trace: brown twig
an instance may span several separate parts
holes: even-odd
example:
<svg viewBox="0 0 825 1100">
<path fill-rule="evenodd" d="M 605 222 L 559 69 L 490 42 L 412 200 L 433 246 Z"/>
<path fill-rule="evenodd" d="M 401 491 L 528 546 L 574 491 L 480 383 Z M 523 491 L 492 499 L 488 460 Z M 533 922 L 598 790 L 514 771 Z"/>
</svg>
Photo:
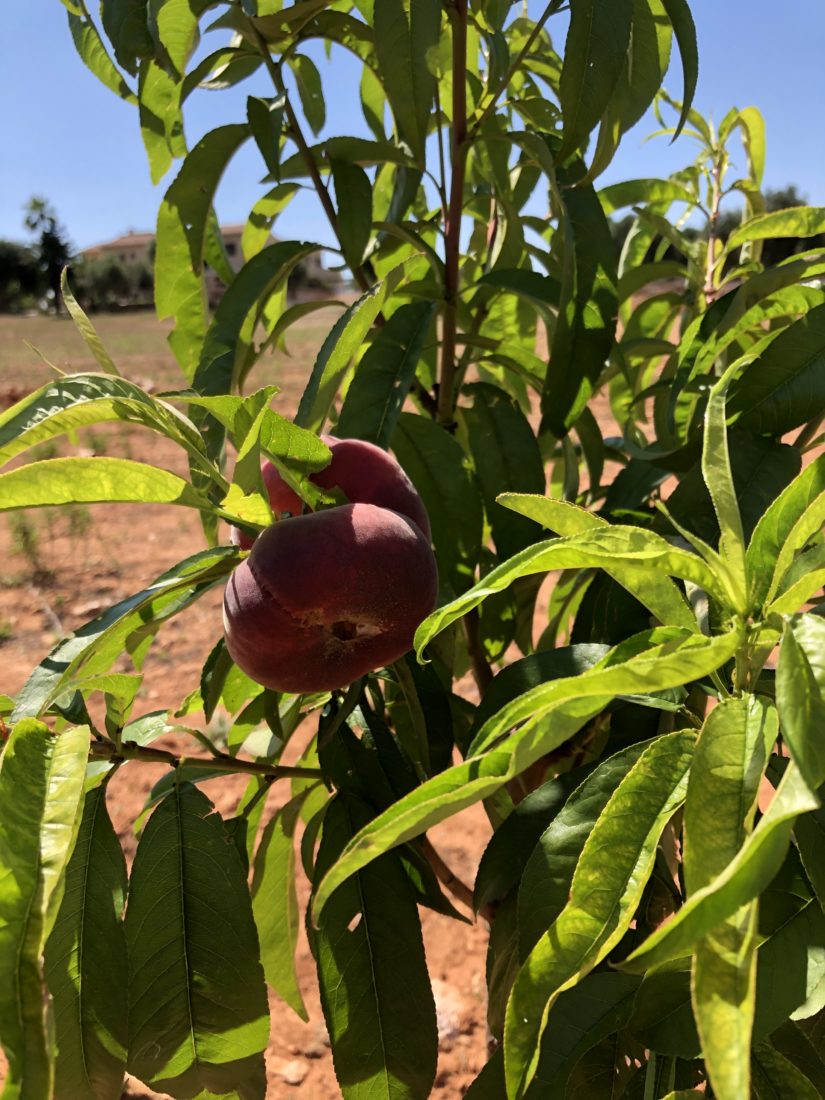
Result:
<svg viewBox="0 0 825 1100">
<path fill-rule="evenodd" d="M 428 861 L 439 881 L 455 899 L 474 912 L 473 891 L 460 879 L 456 875 L 440 855 L 426 836 L 421 841 L 423 853 Z M 480 909 L 478 914 L 489 923 L 493 921 L 494 909 L 490 904 Z"/>
<path fill-rule="evenodd" d="M 228 754 L 218 752 L 209 757 L 178 755 L 165 750 L 143 746 L 127 740 L 119 746 L 105 740 L 95 740 L 90 745 L 89 756 L 91 760 L 108 760 L 117 764 L 130 760 L 139 760 L 145 762 L 165 763 L 174 768 L 186 766 L 230 773 L 251 774 L 274 779 L 293 778 L 304 778 L 319 779 L 323 776 L 319 769 L 268 764 L 235 758 Z"/>
</svg>

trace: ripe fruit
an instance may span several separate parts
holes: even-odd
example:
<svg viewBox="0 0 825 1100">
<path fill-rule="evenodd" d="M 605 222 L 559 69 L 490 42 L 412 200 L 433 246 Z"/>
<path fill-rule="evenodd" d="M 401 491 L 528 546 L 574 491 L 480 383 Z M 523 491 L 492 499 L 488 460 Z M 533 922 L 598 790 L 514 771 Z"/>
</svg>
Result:
<svg viewBox="0 0 825 1100">
<path fill-rule="evenodd" d="M 416 524 L 400 513 L 368 503 L 354 503 L 280 521 L 261 532 L 248 558 L 230 576 L 224 599 L 224 626 L 227 649 L 235 662 L 253 679 L 267 687 L 293 693 L 333 690 L 349 683 L 365 673 L 395 661 L 411 648 L 416 627 L 434 607 L 437 593 L 437 570 L 429 541 Z"/>
<path fill-rule="evenodd" d="M 395 511 L 406 516 L 418 525 L 429 542 L 431 536 L 429 520 L 423 504 L 411 482 L 397 461 L 385 451 L 371 443 L 356 439 L 339 439 L 330 435 L 322 435 L 321 439 L 331 448 L 332 460 L 325 469 L 311 475 L 310 481 L 324 489 L 340 488 L 351 503 L 367 503 Z M 262 474 L 273 512 L 276 517 L 288 512 L 296 517 L 302 513 L 304 505 L 300 498 L 291 490 L 272 463 L 267 460 L 262 467 Z M 243 549 L 249 549 L 255 540 L 233 528 L 232 541 Z"/>
</svg>

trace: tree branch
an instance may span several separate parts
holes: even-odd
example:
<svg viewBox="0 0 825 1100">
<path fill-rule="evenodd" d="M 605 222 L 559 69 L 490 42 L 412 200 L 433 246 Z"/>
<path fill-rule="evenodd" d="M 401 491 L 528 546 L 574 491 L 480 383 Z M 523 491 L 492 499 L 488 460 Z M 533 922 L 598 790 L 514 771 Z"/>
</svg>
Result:
<svg viewBox="0 0 825 1100">
<path fill-rule="evenodd" d="M 438 399 L 438 419 L 444 426 L 450 426 L 453 420 L 456 361 L 457 312 L 460 275 L 460 237 L 467 155 L 467 0 L 456 0 L 452 13 L 452 98 L 451 184 L 445 231 L 445 304 L 442 332 L 442 355 Z"/>
<path fill-rule="evenodd" d="M 164 763 L 174 768 L 184 766 L 224 772 L 256 775 L 273 779 L 294 778 L 322 779 L 322 774 L 318 769 L 267 764 L 235 758 L 228 754 L 219 752 L 209 757 L 178 755 L 165 750 L 143 746 L 130 741 L 123 741 L 119 747 L 107 741 L 95 740 L 90 745 L 89 760 L 108 760 L 116 764 L 131 760 L 156 763 Z"/>
</svg>

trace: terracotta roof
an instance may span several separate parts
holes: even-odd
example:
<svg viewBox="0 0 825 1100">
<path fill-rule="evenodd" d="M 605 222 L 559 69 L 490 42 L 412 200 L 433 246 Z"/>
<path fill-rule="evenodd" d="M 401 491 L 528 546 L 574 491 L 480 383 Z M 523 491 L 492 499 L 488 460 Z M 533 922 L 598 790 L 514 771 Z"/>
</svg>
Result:
<svg viewBox="0 0 825 1100">
<path fill-rule="evenodd" d="M 124 235 L 98 244 L 83 250 L 83 254 L 104 251 L 118 251 L 130 248 L 146 247 L 152 244 L 155 239 L 155 234 L 147 232 L 129 232 Z M 238 236 L 243 232 L 244 223 L 220 226 L 223 235 Z"/>
</svg>

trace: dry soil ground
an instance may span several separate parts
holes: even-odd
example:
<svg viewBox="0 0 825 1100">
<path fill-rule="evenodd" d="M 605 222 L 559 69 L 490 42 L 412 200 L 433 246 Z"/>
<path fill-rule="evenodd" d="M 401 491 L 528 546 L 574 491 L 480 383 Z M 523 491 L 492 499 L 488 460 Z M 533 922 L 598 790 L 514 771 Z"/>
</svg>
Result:
<svg viewBox="0 0 825 1100">
<path fill-rule="evenodd" d="M 138 590 L 171 565 L 204 545 L 197 515 L 184 508 L 131 505 L 107 505 L 11 514 L 0 518 L 0 692 L 15 695 L 30 671 L 57 641 L 115 601 Z M 485 926 L 458 923 L 427 911 L 422 914 L 427 954 L 436 995 L 440 1036 L 439 1072 L 433 1096 L 438 1100 L 459 1098 L 486 1059 L 484 959 L 486 946 Z M 299 1096 L 304 1100 L 329 1100 L 338 1096 L 308 946 L 302 937 L 298 953 L 299 975 L 311 1018 L 306 1025 L 278 1000 L 272 1002 L 272 1035 L 268 1052 L 269 1100 Z M 164 628 L 146 663 L 144 685 L 135 713 L 176 705 L 197 682 L 202 663 L 221 632 L 220 593 L 215 592 Z M 69 322 L 46 318 L 0 318 L 0 410 L 51 376 L 51 370 L 23 342 L 34 344 L 46 359 L 64 370 L 95 370 L 95 364 Z M 165 341 L 165 333 L 149 313 L 95 318 L 103 339 L 124 374 L 161 390 L 182 382 Z M 39 457 L 88 453 L 147 460 L 183 473 L 186 467 L 172 445 L 138 430 L 101 426 L 42 450 Z M 305 320 L 289 339 L 292 359 L 280 354 L 255 369 L 254 385 L 276 382 L 283 388 L 279 403 L 286 414 L 293 410 L 315 351 L 337 315 L 331 307 Z M 484 813 L 476 809 L 431 832 L 434 844 L 459 877 L 470 883 L 490 831 Z M 110 786 L 110 808 L 128 859 L 133 856 L 136 843 L 132 825 L 163 766 L 128 764 Z M 229 813 L 243 786 L 228 779 L 203 785 L 220 810 Z M 131 1082 L 124 1096 L 149 1097 L 157 1095 Z M 277 788 L 270 795 L 269 811 L 279 805 Z M 301 899 L 305 902 L 309 886 L 300 883 Z"/>
</svg>

